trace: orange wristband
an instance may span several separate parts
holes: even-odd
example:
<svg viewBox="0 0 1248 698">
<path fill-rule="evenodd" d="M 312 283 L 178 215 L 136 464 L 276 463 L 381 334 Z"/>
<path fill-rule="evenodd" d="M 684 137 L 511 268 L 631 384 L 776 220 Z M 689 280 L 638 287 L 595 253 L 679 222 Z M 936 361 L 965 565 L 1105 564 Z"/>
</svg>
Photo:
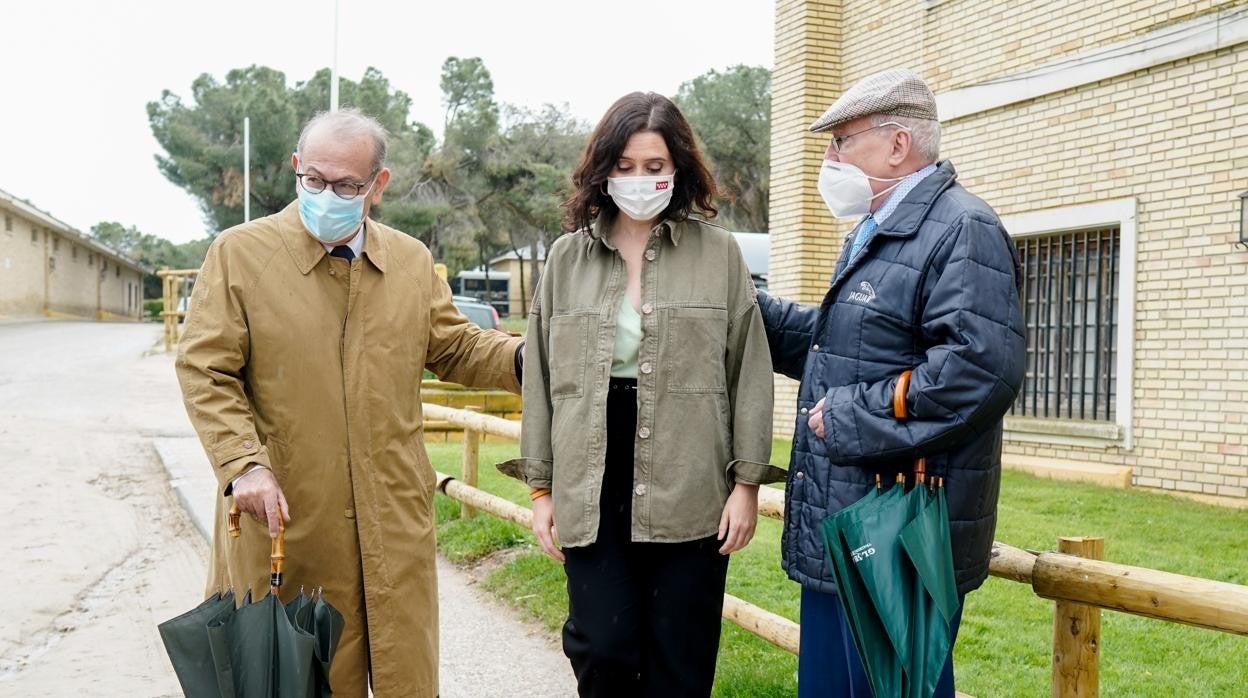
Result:
<svg viewBox="0 0 1248 698">
<path fill-rule="evenodd" d="M 547 488 L 535 488 L 531 490 L 530 496 L 532 501 L 535 501 L 540 498 L 551 494 L 551 489 Z"/>
</svg>

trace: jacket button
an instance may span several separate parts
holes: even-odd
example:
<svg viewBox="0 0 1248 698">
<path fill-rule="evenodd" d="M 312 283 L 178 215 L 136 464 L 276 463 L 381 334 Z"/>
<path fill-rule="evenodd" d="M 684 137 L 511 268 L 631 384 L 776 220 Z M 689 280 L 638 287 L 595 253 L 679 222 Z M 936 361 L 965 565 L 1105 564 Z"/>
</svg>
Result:
<svg viewBox="0 0 1248 698">
<path fill-rule="evenodd" d="M 650 362 L 646 362 L 641 364 L 640 369 L 643 374 L 648 374 L 652 373 L 653 368 Z"/>
<path fill-rule="evenodd" d="M 638 431 L 638 436 L 642 439 L 647 439 L 651 434 L 651 430 L 647 427 L 642 426 Z"/>
<path fill-rule="evenodd" d="M 355 518 L 355 513 L 353 508 L 346 508 L 344 512 L 345 518 L 350 519 Z"/>
<path fill-rule="evenodd" d="M 652 249 L 646 251 L 645 258 L 649 261 L 653 261 L 656 259 L 657 255 L 656 251 Z"/>
<path fill-rule="evenodd" d="M 329 275 L 334 276 L 336 275 L 336 271 L 332 269 L 329 270 Z"/>
<path fill-rule="evenodd" d="M 253 447 L 254 443 L 252 440 L 248 439 L 243 441 L 242 444 L 243 447 L 249 449 Z"/>
<path fill-rule="evenodd" d="M 800 415 L 807 415 L 809 411 L 808 408 L 804 407 L 799 410 Z"/>
<path fill-rule="evenodd" d="M 820 345 L 814 344 L 816 345 L 812 345 L 811 351 L 814 352 L 818 352 L 820 347 L 818 346 Z"/>
<path fill-rule="evenodd" d="M 637 484 L 634 490 L 636 495 L 641 496 L 645 494 L 646 490 L 646 484 Z"/>
<path fill-rule="evenodd" d="M 805 475 L 804 476 L 804 471 L 798 471 L 795 475 L 796 479 L 800 480 L 804 479 Z"/>
<path fill-rule="evenodd" d="M 653 305 L 648 302 L 642 305 L 642 314 L 649 314 L 653 312 Z"/>
</svg>

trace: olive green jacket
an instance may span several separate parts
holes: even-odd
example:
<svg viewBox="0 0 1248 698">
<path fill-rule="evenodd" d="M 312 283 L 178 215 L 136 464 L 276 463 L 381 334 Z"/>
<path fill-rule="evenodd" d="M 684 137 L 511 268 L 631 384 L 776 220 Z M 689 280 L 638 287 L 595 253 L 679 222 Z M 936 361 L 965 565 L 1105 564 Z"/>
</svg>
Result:
<svg viewBox="0 0 1248 698">
<path fill-rule="evenodd" d="M 735 483 L 760 484 L 783 480 L 785 472 L 770 465 L 773 383 L 770 355 L 751 277 L 733 236 L 718 226 L 693 219 L 682 222 L 664 222 L 655 227 L 644 251 L 641 290 L 642 339 L 638 360 L 638 408 L 633 481 L 632 540 L 638 542 L 682 542 L 716 534 L 725 502 Z M 527 327 L 523 388 L 522 457 L 498 465 L 501 471 L 534 487 L 551 487 L 559 539 L 564 546 L 585 546 L 596 540 L 600 518 L 599 505 L 606 450 L 606 408 L 618 310 L 627 284 L 626 264 L 596 224 L 595 229 L 564 235 L 551 246 Z"/>
</svg>

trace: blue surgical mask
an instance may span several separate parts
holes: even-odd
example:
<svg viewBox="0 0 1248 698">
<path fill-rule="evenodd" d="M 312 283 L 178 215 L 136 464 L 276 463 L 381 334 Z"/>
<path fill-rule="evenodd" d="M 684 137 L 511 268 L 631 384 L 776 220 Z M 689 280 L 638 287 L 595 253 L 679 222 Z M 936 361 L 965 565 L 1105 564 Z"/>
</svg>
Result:
<svg viewBox="0 0 1248 698">
<path fill-rule="evenodd" d="M 310 193 L 300 186 L 296 185 L 299 204 L 299 214 L 304 225 L 313 236 L 325 243 L 338 242 L 348 237 L 360 224 L 363 219 L 365 200 L 372 188 L 351 199 L 344 199 L 336 195 L 329 188 L 317 194 Z"/>
</svg>

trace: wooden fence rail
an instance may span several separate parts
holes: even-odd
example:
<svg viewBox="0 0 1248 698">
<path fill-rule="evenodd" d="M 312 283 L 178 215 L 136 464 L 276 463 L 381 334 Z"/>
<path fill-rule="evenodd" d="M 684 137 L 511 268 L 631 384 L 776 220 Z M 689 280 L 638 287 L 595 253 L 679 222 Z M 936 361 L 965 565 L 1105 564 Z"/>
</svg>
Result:
<svg viewBox="0 0 1248 698">
<path fill-rule="evenodd" d="M 1059 538 L 1057 551 L 1030 552 L 995 541 L 988 573 L 999 578 L 1030 585 L 1037 596 L 1055 602 L 1054 638 L 1051 695 L 1063 698 L 1097 696 L 1099 691 L 1100 609 L 1107 609 L 1234 634 L 1248 635 L 1248 586 L 1239 585 L 1102 561 L 1103 540 L 1099 538 Z M 789 652 L 798 653 L 799 624 L 726 594 L 722 617 Z M 531 524 L 531 510 L 477 488 L 476 468 L 465 468 L 463 481 L 438 473 L 438 488 L 470 511 L 472 507 L 529 528 Z M 497 417 L 425 403 L 424 416 L 465 429 L 465 465 L 470 457 L 475 462 L 481 433 L 519 440 L 520 424 Z M 759 515 L 784 520 L 784 492 L 764 486 L 759 491 Z"/>
</svg>

